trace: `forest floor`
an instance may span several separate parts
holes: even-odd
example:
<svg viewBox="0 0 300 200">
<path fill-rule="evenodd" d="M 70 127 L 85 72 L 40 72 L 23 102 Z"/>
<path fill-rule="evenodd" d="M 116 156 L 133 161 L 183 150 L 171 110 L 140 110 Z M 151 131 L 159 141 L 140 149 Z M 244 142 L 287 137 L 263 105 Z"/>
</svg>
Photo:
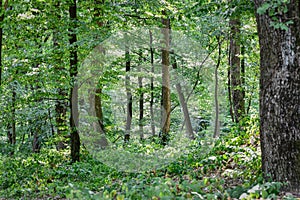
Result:
<svg viewBox="0 0 300 200">
<path fill-rule="evenodd" d="M 259 144 L 259 135 L 257 129 L 252 127 L 241 132 L 234 128 L 218 139 L 211 151 L 205 155 L 201 154 L 201 145 L 195 145 L 188 155 L 183 155 L 175 161 L 160 169 L 155 169 L 139 173 L 121 172 L 111 168 L 96 160 L 86 151 L 82 152 L 81 161 L 70 165 L 69 150 L 59 152 L 52 148 L 43 148 L 39 154 L 25 153 L 20 151 L 9 157 L 4 150 L 0 154 L 0 199 L 115 199 L 119 200 L 126 199 L 229 199 L 297 199 L 291 194 L 283 194 L 279 192 L 283 184 L 276 182 L 265 182 L 262 177 L 260 168 L 261 162 Z"/>
</svg>

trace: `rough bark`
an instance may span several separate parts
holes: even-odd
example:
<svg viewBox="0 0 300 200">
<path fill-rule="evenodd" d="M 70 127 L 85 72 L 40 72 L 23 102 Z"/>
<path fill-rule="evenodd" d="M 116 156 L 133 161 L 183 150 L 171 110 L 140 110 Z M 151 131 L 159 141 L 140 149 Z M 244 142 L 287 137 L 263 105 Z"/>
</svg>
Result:
<svg viewBox="0 0 300 200">
<path fill-rule="evenodd" d="M 170 131 L 170 115 L 171 109 L 170 88 L 170 78 L 169 67 L 170 63 L 169 59 L 170 43 L 170 19 L 166 17 L 166 12 L 162 11 L 163 18 L 162 19 L 162 23 L 163 27 L 161 31 L 163 35 L 161 55 L 162 57 L 162 111 L 161 126 L 162 124 L 161 136 L 162 144 L 166 144 L 168 139 L 168 135 Z"/>
<path fill-rule="evenodd" d="M 241 64 L 239 56 L 241 52 L 240 41 L 240 20 L 237 18 L 231 18 L 229 23 L 230 29 L 231 27 L 230 42 L 230 56 L 229 60 L 230 68 L 230 85 L 232 97 L 231 96 L 233 111 L 234 121 L 238 123 L 241 119 L 243 116 L 245 111 L 244 104 L 243 88 L 242 84 L 241 75 Z"/>
<path fill-rule="evenodd" d="M 262 168 L 265 179 L 270 178 L 274 181 L 288 182 L 288 184 L 284 189 L 295 194 L 300 192 L 300 99 L 300 17 L 300 5 L 299 1 L 291 0 L 288 6 L 288 12 L 277 16 L 281 22 L 285 23 L 288 20 L 292 19 L 294 24 L 288 25 L 288 30 L 275 29 L 270 26 L 271 19 L 267 14 L 257 15 L 257 19 L 260 49 L 260 116 L 260 133 L 262 157 Z M 260 0 L 255 0 L 256 9 L 266 1 Z"/>
<path fill-rule="evenodd" d="M 80 155 L 80 140 L 79 133 L 77 129 L 79 117 L 78 106 L 78 85 L 74 79 L 75 79 L 77 74 L 78 74 L 78 69 L 77 67 L 78 63 L 77 48 L 76 41 L 77 43 L 76 27 L 77 11 L 76 0 L 73 0 L 70 5 L 69 8 L 69 14 L 71 22 L 69 32 L 69 38 L 70 36 L 69 42 L 71 47 L 70 48 L 70 73 L 71 83 L 70 102 L 70 110 L 71 114 L 70 117 L 71 139 L 71 156 L 72 162 L 74 162 L 79 161 Z"/>
<path fill-rule="evenodd" d="M 130 75 L 129 75 L 131 64 L 130 59 L 130 55 L 129 48 L 127 45 L 125 48 L 125 56 L 126 64 L 125 62 L 126 78 L 125 83 L 127 99 L 127 111 L 126 124 L 125 131 L 124 142 L 128 142 L 130 138 L 130 133 L 132 117 L 132 96 L 130 88 Z"/>
</svg>

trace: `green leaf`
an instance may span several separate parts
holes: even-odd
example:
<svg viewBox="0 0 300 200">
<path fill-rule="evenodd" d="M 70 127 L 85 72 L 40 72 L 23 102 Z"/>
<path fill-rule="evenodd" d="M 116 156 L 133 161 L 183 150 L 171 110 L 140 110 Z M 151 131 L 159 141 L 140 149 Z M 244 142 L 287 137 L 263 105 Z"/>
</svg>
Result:
<svg viewBox="0 0 300 200">
<path fill-rule="evenodd" d="M 268 192 L 266 190 L 262 190 L 262 198 L 266 199 L 268 196 Z"/>
<path fill-rule="evenodd" d="M 272 6 L 270 3 L 264 3 L 262 6 L 257 9 L 257 13 L 260 14 L 265 14 L 268 9 Z"/>
</svg>

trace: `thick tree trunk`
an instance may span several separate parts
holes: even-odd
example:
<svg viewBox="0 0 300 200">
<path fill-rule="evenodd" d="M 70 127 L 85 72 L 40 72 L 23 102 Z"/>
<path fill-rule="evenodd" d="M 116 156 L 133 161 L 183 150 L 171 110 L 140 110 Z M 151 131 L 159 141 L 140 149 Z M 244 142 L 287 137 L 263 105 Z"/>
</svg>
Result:
<svg viewBox="0 0 300 200">
<path fill-rule="evenodd" d="M 125 48 L 125 56 L 126 64 L 125 62 L 126 78 L 125 83 L 127 98 L 127 111 L 126 124 L 125 131 L 124 142 L 128 142 L 130 138 L 130 133 L 132 117 L 132 96 L 130 86 L 130 75 L 129 75 L 131 64 L 130 59 L 130 55 L 129 48 L 127 45 Z"/>
<path fill-rule="evenodd" d="M 230 56 L 229 60 L 230 66 L 230 84 L 232 96 L 230 99 L 232 100 L 233 112 L 235 122 L 239 122 L 243 116 L 245 111 L 244 104 L 243 87 L 241 83 L 242 83 L 241 76 L 241 71 L 240 60 L 239 56 L 241 52 L 240 51 L 240 20 L 236 18 L 231 18 L 233 19 L 230 19 L 229 25 L 231 29 L 230 42 Z"/>
<path fill-rule="evenodd" d="M 74 162 L 79 161 L 80 157 L 80 140 L 79 133 L 77 129 L 79 117 L 78 106 L 78 85 L 74 79 L 75 79 L 77 74 L 78 74 L 78 70 L 77 66 L 78 64 L 77 47 L 76 43 L 77 41 L 76 29 L 75 31 L 76 26 L 77 12 L 76 0 L 73 0 L 69 8 L 69 13 L 71 22 L 71 26 L 69 31 L 70 33 L 70 38 L 69 40 L 71 48 L 70 51 L 70 75 L 71 81 L 70 104 L 70 110 L 71 114 L 70 118 L 71 138 L 71 156 L 72 162 Z"/>
<path fill-rule="evenodd" d="M 162 112 L 161 110 L 162 117 L 161 122 L 162 128 L 161 132 L 162 144 L 166 144 L 168 139 L 168 135 L 170 131 L 170 115 L 171 109 L 170 88 L 170 78 L 169 67 L 170 63 L 169 59 L 170 49 L 170 19 L 166 17 L 166 12 L 162 11 L 163 18 L 162 19 L 162 26 L 163 24 L 162 32 L 163 36 L 162 49 Z"/>
<path fill-rule="evenodd" d="M 300 22 L 299 17 L 300 9 L 300 5 L 299 1 L 291 0 L 288 6 L 288 12 L 279 16 L 279 21 L 285 23 L 288 19 L 293 19 L 293 24 L 288 25 L 288 30 L 275 29 L 270 26 L 271 19 L 267 14 L 257 15 L 258 30 L 260 46 L 260 58 L 261 56 L 260 67 L 260 130 L 262 157 L 262 168 L 265 179 L 270 178 L 274 181 L 287 182 L 288 184 L 285 188 L 286 191 L 300 193 Z M 259 8 L 265 1 L 263 0 L 255 0 L 256 8 Z"/>
</svg>

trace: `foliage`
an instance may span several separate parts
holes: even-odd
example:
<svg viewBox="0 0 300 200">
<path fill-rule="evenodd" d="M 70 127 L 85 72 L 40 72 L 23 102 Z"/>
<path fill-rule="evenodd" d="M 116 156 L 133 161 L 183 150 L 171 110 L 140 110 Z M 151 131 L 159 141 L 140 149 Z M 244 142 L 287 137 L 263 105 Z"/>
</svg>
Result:
<svg viewBox="0 0 300 200">
<path fill-rule="evenodd" d="M 0 172 L 0 184 L 1 188 L 0 196 L 4 198 L 57 198 L 80 199 L 194 199 L 220 199 L 237 198 L 241 196 L 246 199 L 261 198 L 275 198 L 279 195 L 281 183 L 267 182 L 262 182 L 260 167 L 258 128 L 257 118 L 252 118 L 243 122 L 248 127 L 239 134 L 237 126 L 232 126 L 231 131 L 217 141 L 214 148 L 207 154 L 202 154 L 201 144 L 195 143 L 188 155 L 184 155 L 172 163 L 160 169 L 139 173 L 128 173 L 116 171 L 93 159 L 88 152 L 83 152 L 81 162 L 70 165 L 67 150 L 59 152 L 50 148 L 43 148 L 42 152 L 38 154 L 31 153 L 25 154 L 19 152 L 12 157 L 1 153 Z M 138 148 L 142 151 L 147 151 L 148 145 L 127 148 Z"/>
<path fill-rule="evenodd" d="M 1 47 L 0 124 L 0 199 L 118 199 L 186 199 L 275 198 L 285 196 L 279 190 L 285 183 L 265 182 L 262 177 L 259 137 L 259 119 L 258 115 L 259 103 L 259 51 L 253 3 L 245 0 L 220 1 L 216 0 L 159 1 L 153 0 L 126 1 L 122 0 L 106 1 L 98 0 L 78 1 L 78 20 L 71 22 L 68 11 L 70 0 L 10 1 L 1 9 L 4 19 L 0 24 L 3 31 L 3 43 Z M 178 74 L 173 70 L 171 74 L 172 82 L 171 98 L 172 106 L 170 139 L 176 138 L 176 132 L 183 129 L 183 115 L 175 88 L 175 84 L 181 84 L 187 102 L 196 139 L 187 143 L 188 153 L 182 153 L 179 158 L 158 168 L 152 168 L 145 172 L 135 173 L 118 171 L 96 159 L 86 148 L 87 143 L 81 145 L 81 161 L 71 164 L 70 153 L 70 131 L 68 119 L 72 111 L 68 109 L 71 84 L 69 60 L 71 49 L 77 48 L 80 65 L 78 70 L 86 82 L 90 77 L 103 92 L 98 94 L 102 101 L 103 123 L 107 140 L 117 149 L 121 149 L 131 153 L 151 153 L 164 148 L 157 130 L 156 134 L 141 140 L 134 137 L 124 144 L 126 104 L 125 100 L 125 76 L 130 76 L 132 82 L 133 108 L 132 127 L 139 125 L 138 113 L 139 95 L 144 94 L 145 109 L 144 118 L 141 124 L 148 125 L 150 120 L 149 102 L 152 93 L 154 98 L 155 117 L 160 118 L 161 94 L 161 37 L 154 38 L 155 48 L 153 54 L 155 75 L 147 67 L 151 68 L 150 46 L 130 49 L 131 72 L 125 72 L 126 56 L 119 52 L 110 56 L 112 62 L 105 63 L 102 55 L 97 54 L 99 45 L 104 45 L 108 38 L 121 31 L 129 31 L 133 29 L 155 27 L 160 31 L 162 17 L 170 18 L 173 34 L 177 31 L 184 35 L 182 42 L 191 39 L 193 43 L 180 47 L 185 51 L 192 48 L 197 49 L 197 57 L 190 63 L 193 52 L 187 52 L 185 56 L 177 56 Z M 228 52 L 230 29 L 228 22 L 231 17 L 241 18 L 240 42 L 245 50 L 239 56 L 245 63 L 245 71 L 243 83 L 247 112 L 240 124 L 234 124 L 230 118 L 227 86 L 228 60 Z M 212 134 L 215 117 L 213 83 L 213 72 L 218 55 L 217 51 L 218 39 L 221 39 L 221 60 L 219 70 L 219 89 L 221 133 L 211 148 L 207 148 L 205 139 Z M 289 1 L 268 0 L 257 10 L 259 14 L 268 14 L 274 28 L 287 30 L 291 20 L 280 21 L 279 16 L 287 11 Z M 79 104 L 81 116 L 91 108 L 81 102 L 89 102 L 92 91 L 81 85 Z M 69 45 L 71 23 L 76 23 L 76 29 L 72 29 L 77 37 L 77 43 Z M 16 132 L 16 144 L 9 144 L 7 140 L 10 132 Z M 39 152 L 33 153 L 33 145 L 36 141 L 41 145 Z M 137 88 L 137 77 L 143 77 L 143 88 Z M 92 63 L 89 56 L 97 57 L 103 65 Z M 57 104 L 65 106 L 64 113 L 57 110 Z M 58 151 L 57 147 L 61 141 L 67 147 Z M 57 120 L 60 116 L 65 123 L 59 127 Z M 150 78 L 154 78 L 154 89 L 150 88 Z M 89 140 L 94 143 L 98 139 L 94 134 Z M 137 71 L 140 65 L 145 68 L 143 72 Z M 112 104 L 118 97 L 123 101 Z M 85 121 L 97 119 L 89 116 Z M 64 130 L 62 134 L 58 134 L 58 128 Z M 285 199 L 293 199 L 291 195 L 286 195 Z M 141 33 L 142 36 L 148 37 L 148 33 Z M 85 70 L 85 65 L 89 67 L 89 71 Z M 88 129 L 92 125 L 86 122 Z M 162 11 L 167 12 L 164 17 Z M 95 14 L 97 9 L 100 15 Z"/>
<path fill-rule="evenodd" d="M 283 30 L 288 31 L 288 27 L 289 25 L 294 23 L 293 20 L 289 19 L 282 19 L 281 16 L 286 13 L 288 12 L 288 5 L 290 2 L 290 0 L 280 0 L 282 1 L 274 0 L 267 0 L 269 1 L 265 1 L 257 10 L 257 13 L 260 14 L 268 14 L 268 15 L 271 19 L 271 21 L 270 26 L 276 28 L 274 29 L 279 29 Z"/>
</svg>

